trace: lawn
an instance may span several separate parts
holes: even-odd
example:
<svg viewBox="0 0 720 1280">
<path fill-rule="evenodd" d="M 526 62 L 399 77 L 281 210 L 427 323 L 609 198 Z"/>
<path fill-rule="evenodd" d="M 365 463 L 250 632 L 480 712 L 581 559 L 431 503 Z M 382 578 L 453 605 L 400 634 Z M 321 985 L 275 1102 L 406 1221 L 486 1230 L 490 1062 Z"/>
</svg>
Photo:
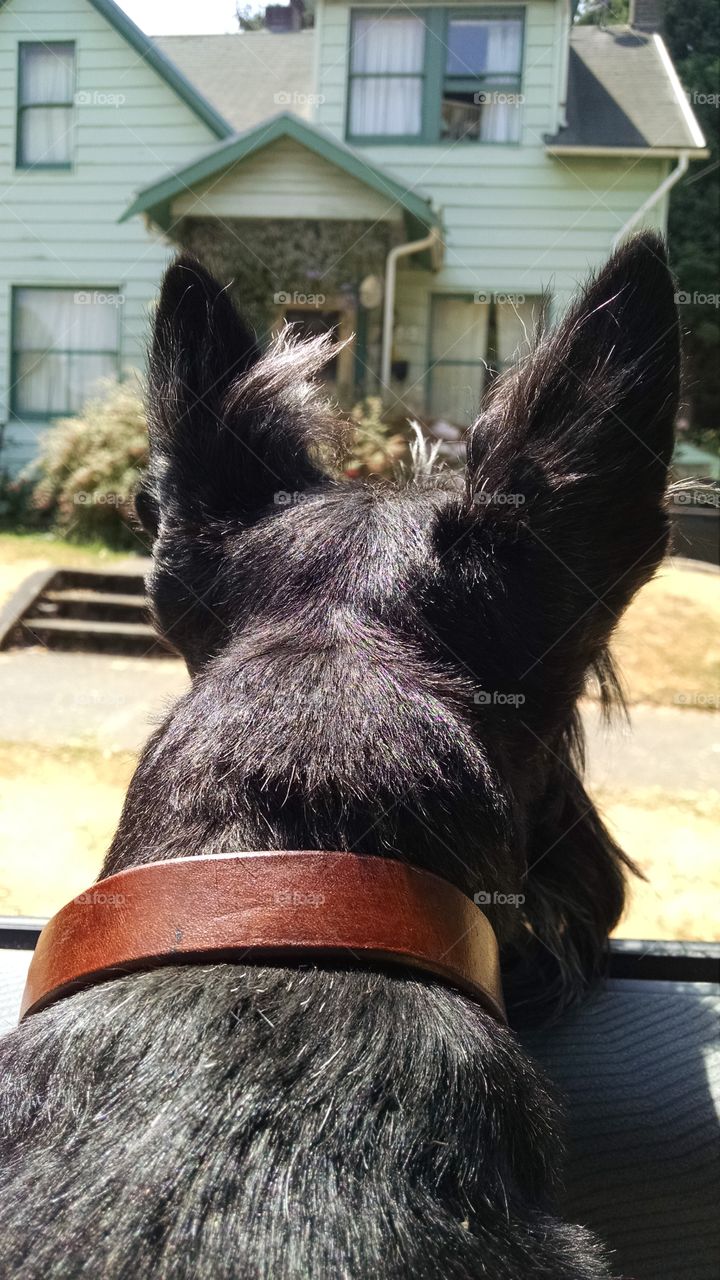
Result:
<svg viewBox="0 0 720 1280">
<path fill-rule="evenodd" d="M 615 636 L 613 650 L 621 671 L 630 702 L 711 710 L 720 710 L 720 573 L 688 567 L 689 562 L 667 561 L 654 579 L 642 589 L 622 619 Z"/>
</svg>

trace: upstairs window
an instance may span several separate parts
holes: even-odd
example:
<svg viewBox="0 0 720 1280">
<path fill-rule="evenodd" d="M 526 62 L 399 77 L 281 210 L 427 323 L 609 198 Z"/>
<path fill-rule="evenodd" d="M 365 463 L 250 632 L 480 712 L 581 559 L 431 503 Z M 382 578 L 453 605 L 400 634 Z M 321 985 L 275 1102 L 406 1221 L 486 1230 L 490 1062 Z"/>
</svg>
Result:
<svg viewBox="0 0 720 1280">
<path fill-rule="evenodd" d="M 464 137 L 489 142 L 506 142 L 519 140 L 523 22 L 521 17 L 451 17 L 448 22 L 447 50 L 443 84 L 441 118 L 441 137 L 455 141 Z"/>
<path fill-rule="evenodd" d="M 67 168 L 71 166 L 72 150 L 73 100 L 75 73 L 75 47 L 73 43 L 37 43 L 19 44 L 17 136 L 17 166 L 21 168 Z"/>
<path fill-rule="evenodd" d="M 427 143 L 470 141 L 490 143 L 519 142 L 521 133 L 523 30 L 523 11 L 428 9 L 413 12 L 366 12 L 353 14 L 350 46 L 347 133 L 350 140 L 365 143 L 417 141 Z"/>
<path fill-rule="evenodd" d="M 414 16 L 394 15 L 378 18 L 374 15 L 355 16 L 353 23 L 350 65 L 350 99 L 349 132 L 353 137 L 413 137 L 421 134 L 425 44 L 425 26 L 422 20 Z"/>
</svg>

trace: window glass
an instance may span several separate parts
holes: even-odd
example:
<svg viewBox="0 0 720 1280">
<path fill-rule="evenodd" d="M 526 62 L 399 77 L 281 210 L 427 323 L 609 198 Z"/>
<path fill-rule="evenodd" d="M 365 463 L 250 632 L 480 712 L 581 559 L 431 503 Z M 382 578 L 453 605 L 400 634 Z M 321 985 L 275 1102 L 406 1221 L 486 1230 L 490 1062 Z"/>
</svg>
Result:
<svg viewBox="0 0 720 1280">
<path fill-rule="evenodd" d="M 20 166 L 64 166 L 70 164 L 72 153 L 74 66 L 74 44 L 22 43 L 19 52 L 17 161 Z"/>
<path fill-rule="evenodd" d="M 117 372 L 119 296 L 115 290 L 97 293 L 68 290 L 19 288 L 15 290 L 13 335 L 14 349 L 14 410 L 19 413 L 56 415 L 78 411 L 101 380 L 114 376 Z"/>
<path fill-rule="evenodd" d="M 423 20 L 410 16 L 389 16 L 380 18 L 368 15 L 355 17 L 352 28 L 349 134 L 356 137 L 391 136 L 416 136 L 421 132 L 425 35 Z"/>
<path fill-rule="evenodd" d="M 466 425 L 477 415 L 484 385 L 489 313 L 489 304 L 474 301 L 472 297 L 447 297 L 437 296 L 432 299 L 431 324 L 430 412 L 434 416 L 459 425 Z"/>
<path fill-rule="evenodd" d="M 523 26 L 521 19 L 515 18 L 451 18 L 448 24 L 447 50 L 441 112 L 441 136 L 446 140 L 474 139 L 486 142 L 516 142 L 520 135 L 520 80 Z"/>
</svg>

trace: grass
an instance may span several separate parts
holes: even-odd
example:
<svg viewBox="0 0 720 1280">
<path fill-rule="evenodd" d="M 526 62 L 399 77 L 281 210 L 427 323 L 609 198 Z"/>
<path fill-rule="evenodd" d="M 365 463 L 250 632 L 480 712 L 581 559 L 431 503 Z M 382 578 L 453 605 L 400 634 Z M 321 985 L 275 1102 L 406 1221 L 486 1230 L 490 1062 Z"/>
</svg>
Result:
<svg viewBox="0 0 720 1280">
<path fill-rule="evenodd" d="M 630 703 L 698 709 L 709 711 L 720 709 L 720 574 L 685 568 L 668 561 L 652 581 L 641 590 L 620 622 L 612 646 Z"/>
<path fill-rule="evenodd" d="M 53 564 L 75 568 L 92 568 L 99 562 L 107 563 L 132 558 L 133 552 L 110 550 L 100 542 L 78 543 L 65 538 L 58 533 L 14 532 L 0 532 L 0 565 L 21 565 L 27 561 L 43 560 L 49 565 Z M 143 549 L 138 545 L 138 553 Z"/>
</svg>

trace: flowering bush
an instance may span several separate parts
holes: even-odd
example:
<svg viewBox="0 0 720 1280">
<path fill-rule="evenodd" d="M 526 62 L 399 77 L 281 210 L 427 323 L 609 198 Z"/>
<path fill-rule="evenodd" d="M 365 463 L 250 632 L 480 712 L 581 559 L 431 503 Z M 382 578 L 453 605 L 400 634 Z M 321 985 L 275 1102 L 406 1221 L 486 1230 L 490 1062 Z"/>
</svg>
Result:
<svg viewBox="0 0 720 1280">
<path fill-rule="evenodd" d="M 141 391 L 136 380 L 110 384 L 102 395 L 88 402 L 78 416 L 58 420 L 44 435 L 39 456 L 25 474 L 35 479 L 32 498 L 35 508 L 52 516 L 57 526 L 70 536 L 85 540 L 100 539 L 110 545 L 138 548 L 140 534 L 133 513 L 133 495 L 141 472 L 147 464 L 147 429 Z"/>
</svg>

